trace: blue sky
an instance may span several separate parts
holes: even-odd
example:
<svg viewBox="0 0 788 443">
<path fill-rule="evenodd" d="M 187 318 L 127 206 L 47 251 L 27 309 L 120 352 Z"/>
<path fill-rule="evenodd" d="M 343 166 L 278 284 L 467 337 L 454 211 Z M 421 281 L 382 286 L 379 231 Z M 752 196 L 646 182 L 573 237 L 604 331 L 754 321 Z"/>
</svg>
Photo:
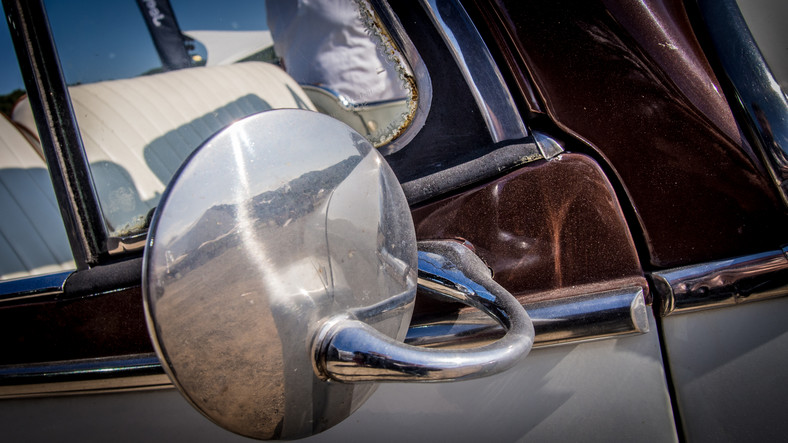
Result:
<svg viewBox="0 0 788 443">
<path fill-rule="evenodd" d="M 131 77 L 159 66 L 159 61 L 135 0 L 47 0 L 45 2 L 67 83 L 91 82 L 115 78 Z M 265 3 L 261 0 L 170 0 L 182 30 L 253 30 L 266 29 Z M 24 87 L 17 65 L 8 29 L 0 30 L 0 95 Z"/>
<path fill-rule="evenodd" d="M 16 89 L 24 89 L 15 56 L 9 32 L 7 26 L 3 26 L 4 29 L 0 30 L 0 95 L 4 95 Z"/>
</svg>

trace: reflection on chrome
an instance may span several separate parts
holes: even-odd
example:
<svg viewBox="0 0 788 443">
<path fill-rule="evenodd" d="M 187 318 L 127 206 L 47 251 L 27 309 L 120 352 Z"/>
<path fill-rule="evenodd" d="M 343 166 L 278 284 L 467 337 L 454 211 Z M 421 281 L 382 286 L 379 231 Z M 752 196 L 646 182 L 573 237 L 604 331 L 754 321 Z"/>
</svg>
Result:
<svg viewBox="0 0 788 443">
<path fill-rule="evenodd" d="M 484 118 L 494 142 L 509 140 L 518 140 L 528 136 L 528 132 L 522 120 L 512 97 L 486 45 L 460 2 L 456 0 L 421 0 L 422 4 L 450 50 L 467 83 Z"/>
<path fill-rule="evenodd" d="M 788 98 L 775 79 L 755 41 L 735 0 L 699 0 L 698 4 L 723 70 L 735 89 L 735 97 L 729 97 L 729 102 L 740 105 L 747 114 L 749 124 L 754 130 L 758 139 L 756 144 L 761 150 L 770 174 L 780 190 L 784 203 L 788 205 L 788 117 Z"/>
<path fill-rule="evenodd" d="M 602 339 L 649 332 L 648 311 L 641 286 L 592 293 L 552 300 L 522 304 L 533 321 L 535 332 L 534 348 Z M 441 348 L 447 347 L 462 348 L 490 343 L 503 335 L 505 328 L 478 312 L 462 310 L 413 318 L 405 343 L 417 346 Z"/>
<path fill-rule="evenodd" d="M 128 390 L 171 388 L 171 383 L 162 370 L 157 357 L 153 354 L 138 354 L 106 358 L 99 358 L 6 366 L 0 366 L 0 398 L 13 398 L 29 396 L 62 394 L 116 392 Z"/>
<path fill-rule="evenodd" d="M 338 318 L 325 324 L 318 333 L 315 345 L 316 370 L 323 378 L 345 382 L 374 381 L 448 381 L 478 378 L 505 371 L 525 357 L 533 344 L 534 330 L 528 314 L 511 294 L 492 280 L 489 270 L 480 258 L 464 245 L 454 241 L 431 241 L 419 243 L 419 279 L 423 286 L 428 286 L 431 294 L 476 307 L 489 315 L 506 330 L 505 335 L 495 342 L 471 349 L 457 350 L 429 349 L 401 344 L 377 332 L 366 324 L 350 317 Z"/>
<path fill-rule="evenodd" d="M 660 309 L 663 316 L 727 306 L 788 295 L 788 257 L 783 249 L 758 254 L 652 273 L 652 278 L 656 294 L 660 300 Z"/>
<path fill-rule="evenodd" d="M 248 203 L 252 203 L 252 200 L 236 202 L 238 223 L 238 230 L 241 235 L 243 244 L 252 246 L 244 249 L 248 257 L 261 269 L 265 269 L 267 258 L 265 255 L 264 243 L 258 241 L 254 227 L 254 220 L 250 214 L 250 207 Z M 246 131 L 239 130 L 230 133 L 230 141 L 234 162 L 234 166 L 240 188 L 235 195 L 242 196 L 254 195 L 249 183 L 249 173 L 247 169 L 243 149 L 248 146 L 253 145 L 247 137 Z"/>
<path fill-rule="evenodd" d="M 374 384 L 352 385 L 322 382 L 314 373 L 310 344 L 319 325 L 336 316 L 357 314 L 379 333 L 397 340 L 404 339 L 415 298 L 417 261 L 415 234 L 405 198 L 392 171 L 366 139 L 340 122 L 317 113 L 297 110 L 273 110 L 244 119 L 223 130 L 197 150 L 171 182 L 153 219 L 143 267 L 143 291 L 150 333 L 163 366 L 175 385 L 196 408 L 222 426 L 240 434 L 264 439 L 304 437 L 331 427 L 353 412 L 374 389 Z"/>
<path fill-rule="evenodd" d="M 534 131 L 533 135 L 537 145 L 542 155 L 546 159 L 550 159 L 564 152 L 564 150 L 560 143 L 545 133 Z"/>
</svg>

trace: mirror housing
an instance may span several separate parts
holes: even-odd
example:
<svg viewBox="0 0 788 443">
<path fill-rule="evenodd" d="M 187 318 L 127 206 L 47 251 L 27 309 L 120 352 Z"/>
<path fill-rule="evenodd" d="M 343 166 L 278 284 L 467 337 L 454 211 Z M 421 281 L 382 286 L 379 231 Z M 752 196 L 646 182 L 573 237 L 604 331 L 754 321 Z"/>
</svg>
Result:
<svg viewBox="0 0 788 443">
<path fill-rule="evenodd" d="M 258 114 L 232 124 L 196 150 L 171 181 L 152 220 L 144 261 L 143 290 L 149 329 L 163 366 L 183 395 L 201 412 L 219 425 L 243 435 L 263 439 L 292 439 L 308 436 L 333 426 L 355 410 L 372 391 L 374 384 L 323 383 L 314 372 L 309 344 L 321 323 L 355 309 L 386 303 L 387 314 L 371 318 L 368 324 L 384 335 L 402 341 L 407 331 L 416 290 L 416 240 L 408 206 L 397 180 L 383 159 L 360 134 L 331 118 L 302 110 L 277 110 Z"/>
<path fill-rule="evenodd" d="M 149 332 L 164 369 L 187 400 L 215 423 L 239 434 L 260 439 L 294 439 L 316 434 L 338 423 L 355 411 L 374 390 L 374 382 L 436 382 L 477 378 L 501 372 L 516 364 L 531 348 L 535 334 L 531 320 L 517 300 L 493 280 L 484 262 L 464 245 L 453 241 L 423 242 L 419 251 L 407 201 L 389 165 L 368 141 L 345 124 L 324 115 L 302 110 L 273 110 L 248 117 L 219 132 L 190 156 L 169 184 L 152 219 L 143 262 L 143 298 Z M 497 320 L 508 332 L 498 341 L 471 349 L 428 349 L 403 344 L 414 306 L 417 280 L 429 294 L 475 306 Z"/>
</svg>

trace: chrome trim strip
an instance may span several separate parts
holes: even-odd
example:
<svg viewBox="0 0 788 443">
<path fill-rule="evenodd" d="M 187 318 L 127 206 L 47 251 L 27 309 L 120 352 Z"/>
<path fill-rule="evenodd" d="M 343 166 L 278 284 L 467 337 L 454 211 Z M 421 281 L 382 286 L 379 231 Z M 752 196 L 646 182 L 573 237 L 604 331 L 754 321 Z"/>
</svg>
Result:
<svg viewBox="0 0 788 443">
<path fill-rule="evenodd" d="M 788 117 L 788 98 L 773 75 L 754 39 L 744 18 L 735 0 L 697 0 L 701 13 L 723 69 L 735 90 L 735 97 L 728 97 L 731 104 L 738 102 L 747 114 L 750 125 L 755 131 L 760 143 L 756 143 L 765 159 L 770 174 L 780 190 L 784 202 L 788 205 Z"/>
<path fill-rule="evenodd" d="M 564 150 L 560 143 L 545 133 L 534 131 L 533 134 L 535 141 L 543 157 L 548 160 L 564 152 Z"/>
<path fill-rule="evenodd" d="M 385 0 L 369 0 L 370 4 L 376 13 L 381 23 L 407 62 L 405 67 L 410 68 L 412 76 L 411 81 L 415 82 L 415 87 L 418 98 L 416 103 L 417 107 L 411 121 L 405 128 L 402 133 L 389 143 L 378 148 L 379 152 L 385 156 L 398 151 L 407 145 L 419 132 L 425 123 L 431 107 L 433 93 L 431 79 L 426 67 L 415 46 L 409 38 L 397 16 Z"/>
<path fill-rule="evenodd" d="M 164 372 L 156 355 L 152 354 L 131 355 L 115 358 L 90 359 L 47 363 L 1 366 L 0 371 L 0 398 L 10 398 L 61 394 L 90 393 L 125 390 L 150 389 L 172 387 L 171 382 Z"/>
<path fill-rule="evenodd" d="M 784 248 L 780 250 L 658 272 L 651 274 L 655 294 L 660 298 L 660 315 L 665 316 L 735 305 L 748 302 L 779 297 L 788 295 L 788 249 Z"/>
<path fill-rule="evenodd" d="M 90 167 L 83 145 L 49 23 L 43 0 L 35 1 L 12 0 L 3 2 L 6 20 L 16 52 L 29 101 L 39 131 L 39 137 L 51 178 L 77 269 L 83 270 L 98 263 L 102 253 L 106 251 L 107 234 L 97 193 L 94 188 Z"/>
<path fill-rule="evenodd" d="M 163 373 L 158 375 L 128 376 L 119 378 L 76 381 L 49 382 L 37 384 L 6 386 L 0 386 L 0 400 L 5 399 L 37 397 L 45 397 L 69 395 L 81 395 L 139 391 L 175 388 L 167 375 Z"/>
<path fill-rule="evenodd" d="M 600 292 L 559 299 L 522 304 L 533 321 L 536 334 L 534 347 L 543 347 L 569 343 L 574 343 L 648 332 L 648 308 L 645 303 L 643 287 L 629 287 L 622 289 Z M 502 335 L 505 330 L 479 310 L 461 310 L 425 318 L 414 319 L 411 324 L 405 342 L 412 345 L 430 347 L 458 346 L 462 347 L 477 346 L 494 341 Z"/>
<path fill-rule="evenodd" d="M 422 5 L 452 54 L 467 83 L 484 118 L 494 142 L 523 139 L 529 135 L 511 95 L 501 74 L 481 36 L 463 7 L 458 0 L 421 0 Z"/>
<path fill-rule="evenodd" d="M 62 294 L 66 280 L 71 276 L 74 271 L 67 271 L 58 273 L 14 279 L 0 282 L 0 306 L 6 303 L 17 302 L 21 300 L 45 296 Z"/>
<path fill-rule="evenodd" d="M 126 237 L 112 237 L 108 238 L 108 254 L 113 255 L 137 251 L 144 249 L 147 237 L 147 228 L 145 228 L 144 232 Z"/>
<path fill-rule="evenodd" d="M 0 366 L 0 398 L 78 394 L 169 388 L 173 387 L 154 353 L 106 359 L 96 359 L 28 365 Z M 629 287 L 623 289 L 594 293 L 554 300 L 523 304 L 533 321 L 536 333 L 534 348 L 604 339 L 648 332 L 648 311 L 641 287 Z M 429 319 L 414 320 L 407 333 L 406 344 L 427 347 L 442 347 L 450 343 L 456 347 L 479 346 L 496 340 L 506 332 L 497 322 L 479 310 L 468 309 L 458 313 L 454 311 Z"/>
</svg>

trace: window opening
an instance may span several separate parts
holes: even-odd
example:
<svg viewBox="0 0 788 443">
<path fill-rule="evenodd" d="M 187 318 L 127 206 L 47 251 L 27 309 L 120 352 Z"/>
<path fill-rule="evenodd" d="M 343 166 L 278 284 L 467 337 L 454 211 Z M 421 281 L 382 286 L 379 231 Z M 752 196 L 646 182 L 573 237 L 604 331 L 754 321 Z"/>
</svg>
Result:
<svg viewBox="0 0 788 443">
<path fill-rule="evenodd" d="M 13 117 L 21 100 L 25 97 L 25 89 L 8 29 L 5 27 L 0 33 L 0 215 L 0 280 L 5 280 L 52 273 L 76 269 L 48 170 L 38 142 L 38 135 L 35 125 L 23 126 L 14 121 Z"/>
<path fill-rule="evenodd" d="M 380 146 L 396 138 L 413 118 L 416 93 L 409 69 L 368 5 L 354 0 L 268 1 L 233 0 L 228 2 L 143 0 L 122 2 L 91 0 L 79 3 L 46 1 L 47 12 L 107 228 L 112 237 L 126 237 L 143 233 L 167 183 L 189 154 L 218 130 L 245 116 L 275 108 L 298 108 L 323 112 L 343 121 Z M 23 97 L 15 121 L 19 126 L 32 126 L 32 114 Z"/>
</svg>

